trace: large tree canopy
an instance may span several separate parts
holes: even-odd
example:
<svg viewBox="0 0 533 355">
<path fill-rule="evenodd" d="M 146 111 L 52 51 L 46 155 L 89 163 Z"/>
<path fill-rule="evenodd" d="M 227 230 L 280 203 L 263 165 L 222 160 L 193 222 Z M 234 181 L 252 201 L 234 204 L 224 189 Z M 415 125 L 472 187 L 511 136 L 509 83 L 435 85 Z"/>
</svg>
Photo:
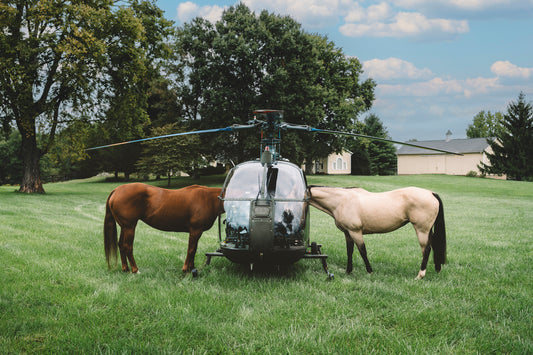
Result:
<svg viewBox="0 0 533 355">
<path fill-rule="evenodd" d="M 328 129 L 353 131 L 358 115 L 370 107 L 374 98 L 374 84 L 373 80 L 359 81 L 362 70 L 361 63 L 355 58 L 347 57 L 326 38 L 304 32 L 299 24 L 289 17 L 278 16 L 264 11 L 257 16 L 244 5 L 240 4 L 227 10 L 215 25 L 199 17 L 178 29 L 175 47 L 177 55 L 177 77 L 183 77 L 177 88 L 186 117 L 191 128 L 205 129 L 222 127 L 236 123 L 244 124 L 249 120 L 254 109 L 271 108 L 285 110 L 285 121 Z M 298 163 L 326 156 L 333 151 L 340 151 L 345 142 L 343 138 L 327 135 L 314 135 L 306 133 L 284 132 L 281 155 Z M 206 150 L 203 154 L 217 152 L 218 158 L 240 161 L 258 157 L 258 132 L 239 131 L 238 134 L 202 137 Z"/>
<path fill-rule="evenodd" d="M 63 116 L 78 117 L 87 109 L 92 117 L 98 113 L 127 109 L 119 120 L 135 117 L 142 120 L 146 116 L 144 103 L 139 103 L 138 86 L 147 68 L 145 58 L 154 47 L 145 43 L 156 35 L 158 28 L 169 27 L 162 20 L 162 12 L 149 2 L 132 0 L 116 7 L 113 0 L 66 1 L 48 0 L 4 0 L 0 5 L 0 118 L 5 128 L 14 122 L 21 135 L 22 143 L 23 175 L 20 192 L 44 192 L 39 171 L 39 159 L 48 151 Z M 38 145 L 37 132 L 38 125 L 46 130 L 47 141 Z M 131 124 L 134 129 L 138 130 L 138 125 Z"/>
</svg>

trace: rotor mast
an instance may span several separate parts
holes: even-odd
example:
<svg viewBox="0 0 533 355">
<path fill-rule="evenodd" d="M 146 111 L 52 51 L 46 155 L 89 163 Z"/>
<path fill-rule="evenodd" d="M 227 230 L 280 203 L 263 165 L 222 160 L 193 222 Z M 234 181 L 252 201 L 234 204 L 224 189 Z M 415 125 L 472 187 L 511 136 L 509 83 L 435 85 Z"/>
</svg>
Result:
<svg viewBox="0 0 533 355">
<path fill-rule="evenodd" d="M 283 118 L 283 111 L 279 110 L 257 110 L 253 112 L 254 114 L 254 122 L 259 122 L 261 129 L 261 139 L 260 150 L 261 160 L 263 164 L 271 165 L 276 161 L 280 159 L 281 141 L 281 125 Z"/>
</svg>

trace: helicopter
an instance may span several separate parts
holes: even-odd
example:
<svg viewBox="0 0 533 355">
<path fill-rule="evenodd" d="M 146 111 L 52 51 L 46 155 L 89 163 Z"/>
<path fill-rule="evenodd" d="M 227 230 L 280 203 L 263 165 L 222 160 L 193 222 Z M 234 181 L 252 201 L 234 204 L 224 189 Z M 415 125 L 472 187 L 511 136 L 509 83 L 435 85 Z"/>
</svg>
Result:
<svg viewBox="0 0 533 355">
<path fill-rule="evenodd" d="M 310 217 L 308 187 L 305 174 L 300 167 L 281 157 L 281 131 L 286 130 L 296 130 L 321 133 L 346 135 L 384 141 L 453 154 L 459 154 L 454 152 L 354 133 L 314 128 L 306 125 L 300 125 L 283 122 L 283 110 L 264 109 L 252 111 L 255 117 L 244 125 L 235 124 L 227 127 L 178 133 L 140 139 L 90 148 L 86 150 L 92 150 L 151 140 L 185 135 L 221 132 L 233 132 L 239 130 L 257 128 L 261 130 L 260 151 L 260 159 L 243 162 L 233 167 L 226 176 L 219 198 L 224 207 L 226 218 L 224 222 L 218 217 L 219 248 L 214 252 L 206 252 L 206 265 L 210 264 L 212 257 L 225 257 L 234 263 L 248 264 L 253 271 L 254 264 L 266 264 L 280 266 L 292 264 L 302 259 L 320 259 L 324 270 L 330 280 L 334 278 L 327 265 L 327 255 L 322 253 L 321 245 L 314 242 L 310 243 Z M 221 234 L 224 223 L 225 237 Z"/>
</svg>

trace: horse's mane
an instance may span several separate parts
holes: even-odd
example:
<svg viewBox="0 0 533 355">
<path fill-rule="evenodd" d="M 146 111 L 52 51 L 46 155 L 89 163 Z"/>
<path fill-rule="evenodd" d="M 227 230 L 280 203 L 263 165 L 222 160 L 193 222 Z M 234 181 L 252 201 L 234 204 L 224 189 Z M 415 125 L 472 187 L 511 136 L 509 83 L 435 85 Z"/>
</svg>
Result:
<svg viewBox="0 0 533 355">
<path fill-rule="evenodd" d="M 359 187 L 336 187 L 332 186 L 316 185 L 309 185 L 308 184 L 307 189 L 309 192 L 310 196 L 312 196 L 312 193 L 311 189 L 315 187 L 318 188 L 328 188 L 345 189 L 354 189 Z"/>
</svg>

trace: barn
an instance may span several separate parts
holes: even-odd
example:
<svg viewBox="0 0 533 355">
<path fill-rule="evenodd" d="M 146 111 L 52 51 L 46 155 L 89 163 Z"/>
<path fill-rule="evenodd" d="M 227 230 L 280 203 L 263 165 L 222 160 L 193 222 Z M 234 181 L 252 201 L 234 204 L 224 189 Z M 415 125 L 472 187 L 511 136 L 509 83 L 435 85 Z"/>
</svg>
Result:
<svg viewBox="0 0 533 355">
<path fill-rule="evenodd" d="M 450 139 L 450 133 L 445 140 L 420 141 L 414 142 L 418 145 L 455 152 L 463 154 L 462 156 L 448 154 L 407 146 L 403 146 L 397 150 L 397 168 L 398 175 L 419 174 L 432 174 L 465 175 L 473 173 L 480 174 L 478 166 L 481 162 L 488 164 L 487 152 L 492 152 L 487 138 Z"/>
</svg>

